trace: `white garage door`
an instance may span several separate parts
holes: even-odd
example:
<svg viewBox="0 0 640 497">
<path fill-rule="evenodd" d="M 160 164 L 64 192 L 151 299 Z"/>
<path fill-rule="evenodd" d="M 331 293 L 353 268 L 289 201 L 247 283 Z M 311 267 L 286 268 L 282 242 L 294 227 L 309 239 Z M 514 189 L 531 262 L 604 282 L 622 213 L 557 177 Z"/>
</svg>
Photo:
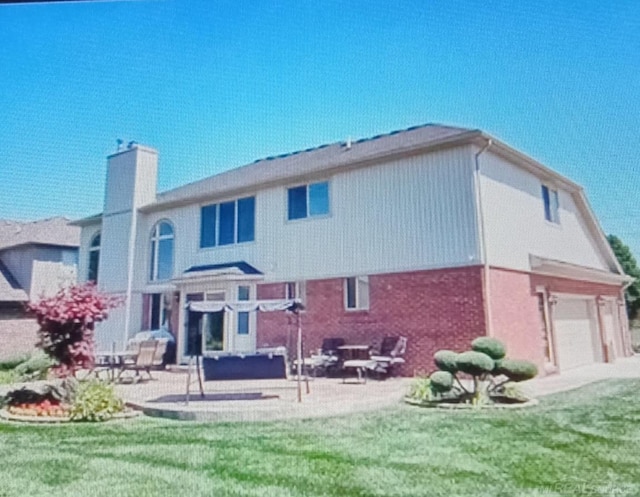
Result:
<svg viewBox="0 0 640 497">
<path fill-rule="evenodd" d="M 597 359 L 595 338 L 597 330 L 595 313 L 592 302 L 582 299 L 559 299 L 554 310 L 554 325 L 556 344 L 556 351 L 558 359 L 560 371 L 594 363 Z"/>
</svg>

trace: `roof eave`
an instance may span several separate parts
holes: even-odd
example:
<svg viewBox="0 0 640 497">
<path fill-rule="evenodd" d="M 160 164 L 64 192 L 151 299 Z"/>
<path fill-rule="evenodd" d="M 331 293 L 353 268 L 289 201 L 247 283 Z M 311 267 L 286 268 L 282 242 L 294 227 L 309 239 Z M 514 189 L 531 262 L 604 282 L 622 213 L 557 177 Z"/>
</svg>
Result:
<svg viewBox="0 0 640 497">
<path fill-rule="evenodd" d="M 382 162 L 446 148 L 465 145 L 484 134 L 479 130 L 472 130 L 436 140 L 423 144 L 413 144 L 409 146 L 394 148 L 385 153 L 376 153 L 353 161 L 344 155 L 323 169 L 311 172 L 302 172 L 294 174 L 285 174 L 270 181 L 258 183 L 248 183 L 236 188 L 166 201 L 159 201 L 140 207 L 140 212 L 149 213 L 161 210 L 195 204 L 222 197 L 231 197 L 246 193 L 287 183 L 293 181 L 309 180 L 319 177 L 331 175 L 338 171 L 346 171 L 368 166 Z"/>
</svg>

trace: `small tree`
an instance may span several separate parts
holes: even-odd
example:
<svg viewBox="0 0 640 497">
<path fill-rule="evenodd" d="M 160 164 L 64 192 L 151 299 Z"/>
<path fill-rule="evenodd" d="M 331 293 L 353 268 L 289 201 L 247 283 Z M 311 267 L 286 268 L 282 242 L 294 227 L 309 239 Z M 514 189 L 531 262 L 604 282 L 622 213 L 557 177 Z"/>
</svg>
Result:
<svg viewBox="0 0 640 497">
<path fill-rule="evenodd" d="M 95 323 L 105 320 L 108 316 L 108 312 L 122 303 L 120 298 L 99 292 L 94 283 L 90 282 L 83 285 L 76 285 L 60 290 L 56 295 L 26 304 L 28 311 L 34 313 L 40 328 L 38 332 L 38 346 L 50 357 L 54 360 L 55 364 L 52 369 L 60 377 L 74 376 L 79 369 L 94 367 L 94 329 Z"/>
<path fill-rule="evenodd" d="M 629 247 L 625 244 L 616 235 L 608 235 L 607 239 L 621 267 L 626 274 L 637 279 L 625 290 L 625 299 L 629 318 L 632 319 L 636 318 L 640 309 L 640 269 Z"/>
<path fill-rule="evenodd" d="M 529 361 L 515 360 L 506 358 L 506 348 L 498 339 L 487 337 L 479 337 L 471 343 L 471 351 L 464 352 L 459 354 L 449 350 L 442 350 L 434 353 L 434 361 L 439 370 L 430 375 L 431 389 L 434 395 L 439 396 L 450 392 L 461 401 L 477 404 L 490 399 L 492 395 L 503 390 L 506 384 L 529 380 L 537 375 L 537 367 Z M 458 373 L 463 373 L 471 377 L 472 383 L 470 388 L 465 387 L 458 377 Z"/>
</svg>

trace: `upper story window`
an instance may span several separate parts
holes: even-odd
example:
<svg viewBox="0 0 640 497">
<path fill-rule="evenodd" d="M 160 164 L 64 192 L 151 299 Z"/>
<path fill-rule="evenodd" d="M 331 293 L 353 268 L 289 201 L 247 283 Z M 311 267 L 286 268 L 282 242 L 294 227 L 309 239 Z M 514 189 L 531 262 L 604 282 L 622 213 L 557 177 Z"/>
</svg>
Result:
<svg viewBox="0 0 640 497">
<path fill-rule="evenodd" d="M 348 310 L 365 310 L 369 309 L 369 281 L 367 276 L 360 276 L 358 277 L 350 277 L 345 279 L 345 308 Z"/>
<path fill-rule="evenodd" d="M 89 259 L 87 280 L 90 281 L 97 282 L 98 274 L 101 240 L 101 234 L 99 231 L 92 239 L 89 248 Z"/>
<path fill-rule="evenodd" d="M 247 197 L 241 199 L 217 204 L 213 204 L 201 207 L 201 223 L 200 246 L 202 248 L 227 245 L 252 241 L 255 239 L 255 197 Z"/>
<path fill-rule="evenodd" d="M 559 201 L 558 194 L 557 190 L 552 189 L 545 185 L 542 185 L 542 196 L 544 207 L 545 219 L 550 222 L 558 224 L 560 223 L 559 210 Z"/>
<path fill-rule="evenodd" d="M 329 214 L 329 184 L 326 180 L 325 182 L 312 183 L 307 185 L 303 185 L 288 189 L 288 219 L 292 220 L 325 215 Z"/>
<path fill-rule="evenodd" d="M 167 221 L 160 221 L 153 227 L 151 238 L 150 281 L 167 280 L 172 277 L 173 269 L 174 235 L 174 231 L 172 225 Z"/>
</svg>

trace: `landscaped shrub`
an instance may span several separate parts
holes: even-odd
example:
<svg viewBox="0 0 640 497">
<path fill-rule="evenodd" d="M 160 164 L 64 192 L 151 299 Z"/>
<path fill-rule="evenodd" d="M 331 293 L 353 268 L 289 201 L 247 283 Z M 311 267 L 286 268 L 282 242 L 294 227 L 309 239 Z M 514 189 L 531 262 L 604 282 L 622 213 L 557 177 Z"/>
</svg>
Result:
<svg viewBox="0 0 640 497">
<path fill-rule="evenodd" d="M 13 370 L 20 364 L 27 361 L 29 357 L 28 353 L 20 356 L 13 357 L 0 361 L 0 371 L 9 371 Z"/>
<path fill-rule="evenodd" d="M 41 380 L 46 379 L 49 369 L 54 365 L 54 361 L 42 351 L 35 352 L 35 353 L 25 361 L 17 365 L 14 370 L 15 375 L 19 378 L 19 381 Z"/>
<path fill-rule="evenodd" d="M 107 318 L 109 310 L 121 304 L 122 299 L 98 292 L 94 283 L 88 283 L 80 286 L 74 286 L 61 290 L 54 296 L 27 305 L 28 310 L 34 313 L 40 326 L 38 346 L 50 357 L 55 361 L 54 370 L 61 377 L 74 375 L 77 370 L 85 368 L 90 369 L 94 362 L 94 342 L 93 335 L 95 323 Z"/>
<path fill-rule="evenodd" d="M 71 419 L 77 421 L 104 421 L 110 419 L 116 414 L 124 411 L 124 403 L 115 393 L 113 386 L 98 380 L 94 380 L 81 383 L 69 412 Z"/>
<path fill-rule="evenodd" d="M 497 374 L 501 374 L 507 377 L 510 381 L 519 382 L 534 378 L 538 372 L 537 366 L 531 362 L 523 360 L 503 359 L 497 363 L 494 373 Z"/>
<path fill-rule="evenodd" d="M 479 352 L 485 354 L 494 360 L 499 360 L 505 357 L 506 353 L 506 348 L 500 341 L 494 338 L 486 337 L 479 337 L 472 341 L 471 347 L 473 351 Z"/>
<path fill-rule="evenodd" d="M 440 350 L 434 354 L 434 362 L 436 366 L 442 371 L 446 371 L 454 374 L 458 371 L 456 362 L 458 354 L 455 352 L 448 350 Z"/>
<path fill-rule="evenodd" d="M 431 383 L 431 389 L 435 394 L 442 393 L 451 391 L 453 387 L 454 379 L 453 374 L 447 371 L 438 371 L 433 373 L 430 377 Z"/>
<path fill-rule="evenodd" d="M 411 399 L 423 402 L 432 400 L 431 381 L 429 377 L 417 377 L 412 384 L 408 395 Z"/>
<path fill-rule="evenodd" d="M 493 371 L 495 364 L 494 360 L 484 353 L 472 351 L 464 352 L 458 355 L 456 361 L 459 371 L 466 373 L 473 376 L 479 376 Z"/>
<path fill-rule="evenodd" d="M 527 361 L 507 359 L 505 346 L 497 339 L 486 337 L 479 337 L 472 342 L 472 350 L 460 353 L 449 350 L 442 350 L 434 353 L 434 361 L 439 370 L 431 374 L 428 385 L 433 395 L 429 401 L 467 403 L 478 405 L 495 402 L 522 402 L 529 400 L 526 396 L 517 394 L 513 387 L 514 383 L 530 379 L 536 376 L 537 368 L 534 364 Z M 464 373 L 472 378 L 464 377 L 460 378 L 458 373 Z"/>
</svg>

